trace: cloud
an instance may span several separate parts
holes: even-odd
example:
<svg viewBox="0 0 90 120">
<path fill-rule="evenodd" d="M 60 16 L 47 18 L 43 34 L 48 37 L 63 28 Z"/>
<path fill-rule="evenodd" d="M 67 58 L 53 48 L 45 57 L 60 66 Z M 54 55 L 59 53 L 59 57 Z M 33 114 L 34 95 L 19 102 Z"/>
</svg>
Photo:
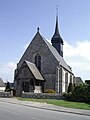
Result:
<svg viewBox="0 0 90 120">
<path fill-rule="evenodd" d="M 14 62 L 10 62 L 5 64 L 0 64 L 0 76 L 4 81 L 5 82 L 9 81 L 12 82 L 13 82 L 14 78 L 14 71 L 16 67 L 16 63 Z"/>
<path fill-rule="evenodd" d="M 68 43 L 65 41 L 64 44 L 64 57 L 66 61 L 72 68 L 76 76 L 80 76 L 83 80 L 88 79 L 90 79 L 90 72 L 89 74 L 90 70 L 90 57 L 89 53 L 90 49 L 90 41 L 88 40 L 85 40 L 81 41 L 76 42 L 76 44 L 74 45 L 72 45 Z"/>
<path fill-rule="evenodd" d="M 64 44 L 65 44 L 64 47 L 64 55 L 67 57 L 79 56 L 84 58 L 85 59 L 90 60 L 90 57 L 88 53 L 90 50 L 90 41 L 86 40 L 82 41 L 79 41 L 75 44 L 77 45 L 71 45 L 65 41 Z"/>
<path fill-rule="evenodd" d="M 15 68 L 16 68 L 16 63 L 14 62 L 9 62 L 7 65 L 8 67 L 12 69 Z"/>
</svg>

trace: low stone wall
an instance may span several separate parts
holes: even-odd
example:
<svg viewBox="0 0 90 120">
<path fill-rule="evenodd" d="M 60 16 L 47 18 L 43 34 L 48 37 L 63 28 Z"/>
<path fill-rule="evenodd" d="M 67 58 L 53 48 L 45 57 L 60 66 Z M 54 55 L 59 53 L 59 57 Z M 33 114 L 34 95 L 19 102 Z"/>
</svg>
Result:
<svg viewBox="0 0 90 120">
<path fill-rule="evenodd" d="M 5 97 L 6 98 L 13 97 L 12 94 L 13 93 L 7 92 L 0 92 L 0 97 Z"/>
<path fill-rule="evenodd" d="M 24 92 L 23 94 L 22 92 L 22 97 L 25 98 L 29 98 L 42 99 L 64 99 L 64 98 L 61 94 L 57 94 L 45 93 L 34 93 Z"/>
</svg>

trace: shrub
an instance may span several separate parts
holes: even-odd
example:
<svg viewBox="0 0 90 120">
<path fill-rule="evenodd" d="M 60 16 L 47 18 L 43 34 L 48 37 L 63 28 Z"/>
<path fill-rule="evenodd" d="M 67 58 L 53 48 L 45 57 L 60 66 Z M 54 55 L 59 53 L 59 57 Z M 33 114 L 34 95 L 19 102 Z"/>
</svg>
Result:
<svg viewBox="0 0 90 120">
<path fill-rule="evenodd" d="M 11 89 L 5 89 L 5 92 L 11 92 Z"/>
<path fill-rule="evenodd" d="M 75 88 L 72 93 L 73 101 L 78 101 L 76 102 L 80 101 L 78 102 L 84 102 L 88 101 L 88 85 L 82 84 L 80 85 L 75 87 Z"/>
<path fill-rule="evenodd" d="M 88 88 L 88 102 L 90 102 L 90 85 Z"/>
<path fill-rule="evenodd" d="M 90 102 L 90 89 L 89 85 L 85 84 L 82 84 L 77 86 L 72 90 L 74 91 L 67 93 L 64 94 L 65 99 L 70 101 L 81 102 Z"/>
<path fill-rule="evenodd" d="M 65 98 L 65 100 L 72 101 L 72 93 L 70 92 L 68 93 L 64 93 L 63 95 Z"/>
<path fill-rule="evenodd" d="M 46 92 L 44 93 L 56 93 L 56 91 L 52 89 L 48 89 L 44 91 Z"/>
<path fill-rule="evenodd" d="M 70 82 L 68 88 L 67 93 L 74 91 L 73 90 L 73 84 L 71 83 Z"/>
</svg>

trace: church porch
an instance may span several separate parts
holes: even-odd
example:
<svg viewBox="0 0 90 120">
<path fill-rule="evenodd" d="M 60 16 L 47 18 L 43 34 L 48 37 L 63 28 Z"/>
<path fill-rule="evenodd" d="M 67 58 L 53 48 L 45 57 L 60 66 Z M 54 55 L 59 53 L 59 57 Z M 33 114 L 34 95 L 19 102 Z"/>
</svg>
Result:
<svg viewBox="0 0 90 120">
<path fill-rule="evenodd" d="M 35 93 L 39 93 L 43 92 L 44 88 L 44 81 L 45 83 L 44 79 L 36 67 L 34 63 L 31 63 L 27 61 L 24 61 L 24 62 L 20 68 L 19 70 L 18 68 L 18 74 L 15 75 L 15 86 L 16 94 L 17 96 L 21 96 L 22 94 L 22 92 L 28 92 Z"/>
</svg>

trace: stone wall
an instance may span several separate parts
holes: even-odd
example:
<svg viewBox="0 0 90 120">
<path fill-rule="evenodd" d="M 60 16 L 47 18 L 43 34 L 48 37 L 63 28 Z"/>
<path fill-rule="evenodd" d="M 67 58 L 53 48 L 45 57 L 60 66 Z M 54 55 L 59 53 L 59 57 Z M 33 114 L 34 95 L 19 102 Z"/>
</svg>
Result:
<svg viewBox="0 0 90 120">
<path fill-rule="evenodd" d="M 0 97 L 5 97 L 6 98 L 13 97 L 13 93 L 7 92 L 0 92 Z"/>
<path fill-rule="evenodd" d="M 24 92 L 26 93 L 22 93 L 22 97 L 24 98 L 28 98 L 41 99 L 64 99 L 64 98 L 61 94 L 57 94 L 45 93 L 32 93 Z"/>
</svg>

